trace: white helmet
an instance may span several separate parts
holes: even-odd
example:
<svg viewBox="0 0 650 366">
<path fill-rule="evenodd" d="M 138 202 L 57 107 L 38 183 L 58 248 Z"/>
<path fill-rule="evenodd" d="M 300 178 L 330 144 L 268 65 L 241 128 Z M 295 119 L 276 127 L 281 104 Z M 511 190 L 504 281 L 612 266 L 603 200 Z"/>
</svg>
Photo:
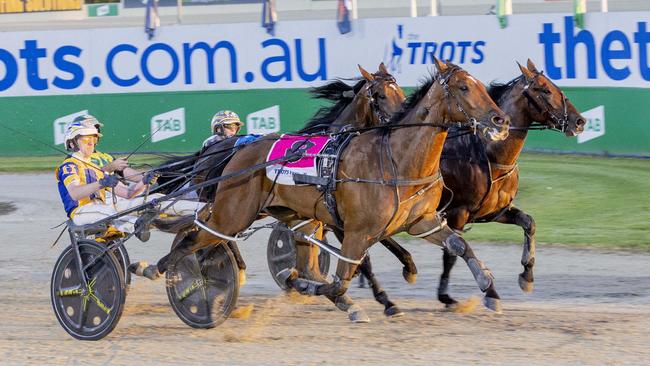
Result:
<svg viewBox="0 0 650 366">
<path fill-rule="evenodd" d="M 65 135 L 65 148 L 70 151 L 75 151 L 76 147 L 74 141 L 77 136 L 94 135 L 98 137 L 102 137 L 102 135 L 97 127 L 98 125 L 101 126 L 101 122 L 100 124 L 95 117 L 87 115 L 76 117 L 67 127 Z"/>
<path fill-rule="evenodd" d="M 229 110 L 223 110 L 218 112 L 212 117 L 211 124 L 211 129 L 213 134 L 223 134 L 223 125 L 235 124 L 239 127 L 243 126 L 244 124 L 240 119 L 238 115 L 234 112 Z"/>
</svg>

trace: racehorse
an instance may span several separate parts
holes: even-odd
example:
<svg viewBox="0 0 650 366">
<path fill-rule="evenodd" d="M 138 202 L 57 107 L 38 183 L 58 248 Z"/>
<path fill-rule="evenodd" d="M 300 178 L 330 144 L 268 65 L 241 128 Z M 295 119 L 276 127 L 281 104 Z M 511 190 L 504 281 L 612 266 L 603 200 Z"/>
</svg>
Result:
<svg viewBox="0 0 650 366">
<path fill-rule="evenodd" d="M 500 110 L 490 98 L 484 86 L 463 69 L 451 63 L 447 64 L 435 59 L 437 74 L 429 78 L 405 103 L 402 110 L 385 125 L 355 136 L 341 155 L 337 178 L 338 188 L 334 193 L 345 234 L 341 249 L 342 256 L 348 259 L 339 261 L 335 280 L 331 283 L 312 284 L 297 277 L 296 271 L 287 271 L 286 282 L 294 288 L 316 295 L 325 295 L 354 321 L 368 321 L 364 312 L 345 294 L 358 264 L 372 244 L 383 238 L 405 231 L 445 247 L 466 261 L 479 287 L 485 293 L 484 304 L 490 309 L 500 312 L 500 302 L 491 274 L 460 235 L 444 225 L 436 210 L 442 193 L 443 184 L 439 172 L 440 157 L 448 127 L 455 125 L 470 125 L 492 140 L 504 140 L 508 133 L 508 116 Z M 277 185 L 259 170 L 249 171 L 251 167 L 263 165 L 276 137 L 267 136 L 239 150 L 224 170 L 223 174 L 232 178 L 219 183 L 213 204 L 199 212 L 199 220 L 204 222 L 205 229 L 190 233 L 175 246 L 169 254 L 160 259 L 155 268 L 160 274 L 183 257 L 203 248 L 220 244 L 251 226 L 254 221 L 267 214 L 282 220 L 313 218 L 333 227 L 337 224 L 325 205 L 322 195 L 314 186 L 293 186 Z"/>
<path fill-rule="evenodd" d="M 524 232 L 524 242 L 521 263 L 524 269 L 518 278 L 519 287 L 525 292 L 531 292 L 533 288 L 533 269 L 535 262 L 535 223 L 532 217 L 512 204 L 518 190 L 519 180 L 517 161 L 523 148 L 528 131 L 537 128 L 535 121 L 543 128 L 557 130 L 569 137 L 575 136 L 584 130 L 585 119 L 557 86 L 535 67 L 534 63 L 529 59 L 526 66 L 519 65 L 522 75 L 505 84 L 493 84 L 490 93 L 495 102 L 510 116 L 511 122 L 510 133 L 506 140 L 489 142 L 486 146 L 468 136 L 462 138 L 448 140 L 443 149 L 441 167 L 445 183 L 453 192 L 453 200 L 447 191 L 441 202 L 452 200 L 446 211 L 449 226 L 457 230 L 462 230 L 466 224 L 474 222 L 496 222 L 520 226 Z M 457 257 L 445 250 L 443 254 L 444 267 L 438 290 L 438 299 L 449 306 L 456 303 L 448 294 L 449 275 Z M 473 150 L 484 156 L 478 162 L 474 162 L 469 159 Z"/>
<path fill-rule="evenodd" d="M 359 70 L 362 76 L 354 85 L 349 85 L 340 79 L 310 90 L 313 97 L 334 101 L 334 105 L 322 107 L 298 133 L 306 133 L 336 131 L 352 122 L 357 127 L 375 126 L 386 122 L 400 107 L 405 98 L 404 93 L 382 62 L 377 73 L 371 74 L 359 65 Z M 155 169 L 160 175 L 158 181 L 159 193 L 168 194 L 190 184 L 197 184 L 221 175 L 224 167 L 237 150 L 244 146 L 236 147 L 238 137 L 232 137 L 190 155 L 172 158 Z M 160 230 L 176 233 L 190 228 L 193 218 L 189 217 L 183 221 L 174 220 L 170 222 L 159 219 L 153 222 Z M 318 255 L 311 260 L 299 261 L 305 265 L 298 268 L 307 276 L 312 273 L 317 274 L 312 278 L 320 280 L 320 271 L 311 270 L 318 267 Z M 198 198 L 205 203 L 213 200 L 217 185 L 198 190 Z M 245 271 L 246 265 L 234 241 L 229 241 L 228 245 L 233 253 L 240 269 Z M 297 256 L 307 258 L 312 257 L 310 253 L 316 253 L 315 248 L 309 244 L 298 247 Z M 302 230 L 312 230 L 318 223 L 307 226 Z M 240 272 L 241 284 L 244 277 Z"/>
<path fill-rule="evenodd" d="M 468 223 L 495 222 L 519 225 L 524 231 L 524 244 L 521 262 L 525 269 L 518 277 L 519 286 L 525 293 L 533 290 L 533 268 L 535 261 L 535 223 L 532 217 L 511 204 L 518 190 L 519 180 L 517 162 L 529 130 L 550 129 L 564 133 L 568 138 L 583 132 L 585 119 L 557 86 L 535 67 L 534 63 L 529 59 L 526 66 L 518 65 L 523 74 L 505 84 L 492 84 L 489 90 L 490 95 L 500 108 L 510 116 L 511 124 L 509 137 L 502 141 L 484 142 L 475 136 L 467 135 L 447 139 L 443 148 L 440 167 L 445 184 L 452 191 L 444 191 L 439 209 L 445 209 L 449 226 L 456 230 L 463 230 Z M 450 271 L 458 258 L 443 247 L 443 270 L 438 289 L 438 300 L 450 307 L 457 303 L 448 293 Z M 393 241 L 399 249 L 393 252 L 407 251 Z M 375 297 L 378 302 L 385 303 L 384 297 Z"/>
</svg>

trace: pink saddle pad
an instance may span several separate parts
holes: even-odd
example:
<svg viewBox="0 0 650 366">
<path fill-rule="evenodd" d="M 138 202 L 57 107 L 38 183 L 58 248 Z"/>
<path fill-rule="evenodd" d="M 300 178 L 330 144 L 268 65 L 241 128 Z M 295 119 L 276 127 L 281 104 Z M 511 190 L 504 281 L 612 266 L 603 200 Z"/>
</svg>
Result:
<svg viewBox="0 0 650 366">
<path fill-rule="evenodd" d="M 320 154 L 329 141 L 329 136 L 310 136 L 282 135 L 273 145 L 267 157 L 267 161 L 274 160 L 292 154 L 292 152 L 297 151 L 307 155 L 295 161 L 289 161 L 271 165 L 266 168 L 268 178 L 275 181 L 280 184 L 296 185 L 293 179 L 293 174 L 297 173 L 317 176 L 316 157 L 312 155 Z"/>
</svg>

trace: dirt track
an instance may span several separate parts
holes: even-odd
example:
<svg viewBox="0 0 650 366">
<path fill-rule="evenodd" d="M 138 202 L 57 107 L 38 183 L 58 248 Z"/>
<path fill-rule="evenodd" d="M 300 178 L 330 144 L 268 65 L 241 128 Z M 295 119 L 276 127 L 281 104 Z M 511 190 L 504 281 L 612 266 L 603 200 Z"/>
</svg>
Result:
<svg viewBox="0 0 650 366">
<path fill-rule="evenodd" d="M 72 339 L 58 324 L 51 309 L 49 294 L 49 283 L 52 267 L 63 246 L 49 247 L 59 231 L 48 229 L 64 220 L 64 216 L 52 174 L 12 175 L 0 175 L 0 202 L 13 202 L 18 210 L 0 216 L 0 231 L 3 235 L 0 264 L 0 364 L 244 364 L 248 365 L 337 364 L 347 361 L 362 363 L 408 364 L 461 363 L 502 364 L 507 363 L 550 364 L 648 364 L 650 352 L 650 254 L 557 248 L 538 246 L 535 292 L 527 296 L 520 292 L 516 281 L 521 250 L 518 246 L 473 245 L 475 250 L 495 274 L 497 288 L 504 301 L 504 315 L 493 315 L 479 305 L 470 313 L 461 314 L 444 311 L 434 296 L 440 267 L 440 250 L 418 240 L 405 243 L 416 259 L 420 274 L 416 285 L 406 285 L 401 276 L 401 265 L 380 246 L 372 249 L 375 270 L 388 293 L 407 315 L 403 319 L 387 320 L 367 289 L 353 288 L 350 293 L 367 311 L 372 320 L 370 324 L 350 324 L 345 314 L 323 299 L 283 295 L 268 274 L 265 255 L 266 231 L 240 245 L 249 267 L 247 284 L 242 288 L 239 303 L 242 307 L 254 305 L 249 317 L 230 319 L 219 327 L 208 331 L 190 329 L 177 318 L 168 304 L 163 282 L 135 279 L 128 296 L 123 317 L 113 333 L 100 342 L 82 342 Z M 171 236 L 155 233 L 149 242 L 142 244 L 133 239 L 128 246 L 132 260 L 144 259 L 153 262 L 169 247 Z M 451 291 L 459 300 L 481 295 L 465 265 L 459 263 L 453 273 Z"/>
</svg>

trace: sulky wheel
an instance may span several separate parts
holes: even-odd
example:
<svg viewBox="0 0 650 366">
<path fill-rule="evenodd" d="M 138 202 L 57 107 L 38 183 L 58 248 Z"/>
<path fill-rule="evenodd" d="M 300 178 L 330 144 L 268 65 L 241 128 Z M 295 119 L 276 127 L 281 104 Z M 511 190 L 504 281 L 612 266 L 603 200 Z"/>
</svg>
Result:
<svg viewBox="0 0 650 366">
<path fill-rule="evenodd" d="M 190 326 L 196 328 L 213 328 L 226 320 L 236 305 L 239 292 L 239 284 L 238 269 L 233 253 L 223 244 L 216 247 L 200 250 L 183 258 L 166 272 L 166 288 L 168 297 L 174 311 L 181 320 Z"/>
<path fill-rule="evenodd" d="M 116 326 L 122 314 L 124 308 L 125 292 L 125 284 L 120 265 L 111 251 L 107 251 L 104 245 L 91 240 L 78 240 L 78 246 L 81 259 L 81 270 L 76 258 L 76 254 L 73 246 L 67 247 L 59 257 L 54 267 L 51 280 L 51 295 L 52 305 L 57 319 L 63 328 L 73 337 L 82 340 L 99 340 L 108 335 Z M 84 290 L 84 277 L 89 286 Z"/>
<path fill-rule="evenodd" d="M 271 276 L 281 289 L 285 290 L 289 289 L 286 284 L 278 280 L 277 274 L 283 270 L 289 268 L 294 268 L 296 265 L 296 243 L 293 237 L 288 231 L 275 229 L 271 233 L 267 246 L 267 260 Z M 324 277 L 329 272 L 330 264 L 330 254 L 321 249 L 318 256 L 319 260 L 319 268 Z M 327 242 L 326 236 L 322 241 Z"/>
<path fill-rule="evenodd" d="M 123 242 L 119 242 L 114 245 L 113 252 L 120 266 L 120 268 L 125 279 L 126 286 L 130 285 L 131 281 L 131 273 L 128 269 L 130 263 L 130 259 L 126 248 Z"/>
</svg>

